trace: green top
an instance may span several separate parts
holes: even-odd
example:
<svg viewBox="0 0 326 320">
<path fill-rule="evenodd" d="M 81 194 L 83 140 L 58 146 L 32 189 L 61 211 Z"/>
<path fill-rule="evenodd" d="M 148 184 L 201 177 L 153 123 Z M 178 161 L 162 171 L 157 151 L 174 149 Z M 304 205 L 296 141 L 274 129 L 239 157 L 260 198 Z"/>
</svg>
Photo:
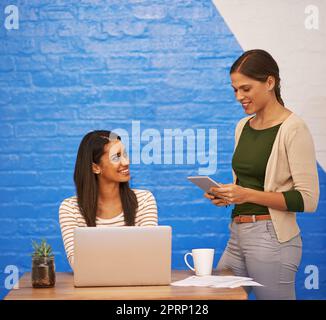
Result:
<svg viewBox="0 0 326 320">
<path fill-rule="evenodd" d="M 253 129 L 249 123 L 250 118 L 244 126 L 237 146 L 232 159 L 232 166 L 237 178 L 236 183 L 240 186 L 257 190 L 264 191 L 264 187 L 265 175 L 267 163 L 271 153 L 274 141 L 281 124 L 262 130 Z M 248 214 L 250 215 L 269 214 L 268 207 L 252 203 L 244 203 L 242 204 L 236 204 L 232 212 L 232 216 Z M 304 205 L 302 196 L 300 192 L 295 190 L 290 190 L 283 193 L 289 211 L 304 211 Z"/>
</svg>

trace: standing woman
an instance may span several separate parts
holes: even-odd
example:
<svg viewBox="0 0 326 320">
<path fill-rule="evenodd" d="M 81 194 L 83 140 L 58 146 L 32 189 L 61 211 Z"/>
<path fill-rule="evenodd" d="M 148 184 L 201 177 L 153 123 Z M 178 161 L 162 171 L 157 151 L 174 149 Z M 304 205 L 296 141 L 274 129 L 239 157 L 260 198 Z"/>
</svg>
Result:
<svg viewBox="0 0 326 320">
<path fill-rule="evenodd" d="M 231 79 L 236 98 L 241 104 L 246 114 L 250 116 L 240 120 L 235 129 L 235 149 L 232 161 L 234 184 L 225 184 L 211 190 L 218 198 L 205 194 L 216 206 L 234 205 L 230 227 L 230 237 L 225 250 L 218 264 L 218 269 L 230 268 L 238 276 L 248 276 L 265 286 L 252 288 L 257 299 L 295 299 L 295 276 L 301 260 L 302 250 L 302 241 L 299 228 L 296 221 L 296 212 L 314 212 L 317 208 L 319 196 L 319 186 L 314 147 L 311 135 L 304 121 L 284 106 L 281 96 L 279 70 L 277 64 L 271 55 L 263 50 L 251 50 L 242 54 L 233 64 L 230 71 Z"/>
<path fill-rule="evenodd" d="M 155 199 L 151 192 L 145 190 L 131 189 L 129 186 L 130 175 L 129 166 L 129 160 L 127 154 L 119 136 L 110 131 L 99 130 L 90 132 L 84 136 L 79 147 L 75 166 L 74 179 L 77 195 L 66 199 L 62 202 L 59 211 L 59 218 L 62 236 L 68 260 L 73 269 L 74 263 L 74 228 L 79 227 L 134 226 L 157 226 L 157 208 Z"/>
</svg>

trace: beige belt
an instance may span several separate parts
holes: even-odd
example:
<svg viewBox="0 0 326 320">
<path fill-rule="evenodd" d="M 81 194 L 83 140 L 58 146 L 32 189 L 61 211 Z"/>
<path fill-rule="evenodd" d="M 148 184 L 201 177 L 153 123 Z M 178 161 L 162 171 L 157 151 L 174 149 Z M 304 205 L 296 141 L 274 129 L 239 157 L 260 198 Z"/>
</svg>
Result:
<svg viewBox="0 0 326 320">
<path fill-rule="evenodd" d="M 240 215 L 233 218 L 233 221 L 238 224 L 243 223 L 252 223 L 257 221 L 266 220 L 271 220 L 271 216 L 269 215 Z"/>
</svg>

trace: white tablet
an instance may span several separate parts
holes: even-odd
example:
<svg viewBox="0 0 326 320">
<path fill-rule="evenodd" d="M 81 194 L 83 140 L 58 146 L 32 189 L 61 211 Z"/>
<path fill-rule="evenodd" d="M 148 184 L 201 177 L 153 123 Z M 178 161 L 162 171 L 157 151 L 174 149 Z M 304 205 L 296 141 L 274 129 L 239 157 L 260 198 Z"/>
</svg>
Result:
<svg viewBox="0 0 326 320">
<path fill-rule="evenodd" d="M 206 192 L 209 193 L 209 189 L 212 187 L 220 187 L 220 184 L 209 177 L 207 176 L 189 176 L 188 179 L 190 181 L 199 187 Z"/>
</svg>

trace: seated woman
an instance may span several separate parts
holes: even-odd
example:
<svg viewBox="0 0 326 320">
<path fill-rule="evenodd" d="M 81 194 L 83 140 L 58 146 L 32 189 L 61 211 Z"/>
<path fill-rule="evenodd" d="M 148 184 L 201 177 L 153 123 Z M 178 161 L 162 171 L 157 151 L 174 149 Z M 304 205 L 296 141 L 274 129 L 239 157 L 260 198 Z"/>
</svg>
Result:
<svg viewBox="0 0 326 320">
<path fill-rule="evenodd" d="M 129 186 L 130 175 L 129 168 L 129 160 L 124 147 L 119 136 L 112 132 L 102 130 L 100 131 L 92 131 L 85 135 L 80 144 L 75 165 L 74 178 L 77 195 L 66 199 L 62 202 L 59 211 L 59 218 L 62 235 L 66 253 L 71 267 L 73 268 L 74 264 L 74 227 L 139 226 L 157 226 L 157 208 L 155 199 L 151 192 L 144 190 L 131 189 Z"/>
</svg>

